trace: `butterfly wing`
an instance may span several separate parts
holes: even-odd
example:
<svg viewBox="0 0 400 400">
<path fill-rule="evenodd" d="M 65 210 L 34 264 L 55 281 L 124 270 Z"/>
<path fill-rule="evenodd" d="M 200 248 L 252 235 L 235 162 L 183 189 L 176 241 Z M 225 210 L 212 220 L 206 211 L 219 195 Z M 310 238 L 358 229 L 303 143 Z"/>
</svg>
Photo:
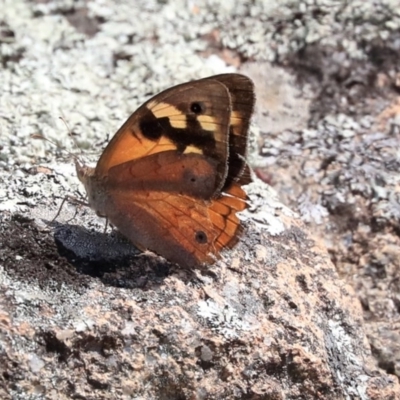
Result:
<svg viewBox="0 0 400 400">
<path fill-rule="evenodd" d="M 255 101 L 254 86 L 253 82 L 244 75 L 236 74 L 223 74 L 212 77 L 216 80 L 220 82 L 228 89 L 231 99 L 231 113 L 229 125 L 229 154 L 227 178 L 223 187 L 228 188 L 233 181 L 237 181 L 241 184 L 247 184 L 251 182 L 250 172 L 245 160 L 247 148 L 247 139 L 251 116 L 254 110 Z"/>
<path fill-rule="evenodd" d="M 170 150 L 157 153 L 121 164 L 115 166 L 110 169 L 107 176 L 102 182 L 108 192 L 114 190 L 116 194 L 128 191 L 149 193 L 154 192 L 162 192 L 180 195 L 191 196 L 195 198 L 208 200 L 212 198 L 215 190 L 217 175 L 217 163 L 212 158 L 196 153 L 181 153 L 176 150 Z"/>
<path fill-rule="evenodd" d="M 173 190 L 174 185 L 170 183 L 170 187 L 163 186 L 161 190 L 150 190 L 146 187 L 142 190 L 127 190 L 118 185 L 114 185 L 108 189 L 110 200 L 107 204 L 105 212 L 111 223 L 116 226 L 121 233 L 130 240 L 140 249 L 149 249 L 184 267 L 194 267 L 206 262 L 213 263 L 222 249 L 232 247 L 236 242 L 241 231 L 240 221 L 235 213 L 246 208 L 246 195 L 239 185 L 234 183 L 227 192 L 214 199 L 206 200 L 182 192 L 180 185 L 177 190 Z"/>
<path fill-rule="evenodd" d="M 203 81 L 196 81 L 176 86 L 157 95 L 144 104 L 134 113 L 130 117 L 114 136 L 104 151 L 96 167 L 96 176 L 106 176 L 111 168 L 122 163 L 161 152 L 175 150 L 185 154 L 192 153 L 201 154 L 216 161 L 217 171 L 214 192 L 218 192 L 222 187 L 227 174 L 228 144 L 229 128 L 231 109 L 229 92 L 223 84 L 213 79 L 207 79 Z"/>
</svg>

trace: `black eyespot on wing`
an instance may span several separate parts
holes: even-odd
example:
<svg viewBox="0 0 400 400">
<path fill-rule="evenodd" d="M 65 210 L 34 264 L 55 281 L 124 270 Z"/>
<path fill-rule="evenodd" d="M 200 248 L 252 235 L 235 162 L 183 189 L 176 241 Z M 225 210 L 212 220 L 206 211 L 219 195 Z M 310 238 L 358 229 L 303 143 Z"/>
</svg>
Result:
<svg viewBox="0 0 400 400">
<path fill-rule="evenodd" d="M 192 104 L 191 102 L 190 108 L 191 112 L 192 112 L 197 115 L 201 114 L 205 112 L 205 105 L 201 102 L 193 102 Z"/>
<path fill-rule="evenodd" d="M 197 231 L 195 234 L 195 238 L 196 242 L 202 244 L 206 244 L 208 239 L 206 233 L 202 231 Z"/>
</svg>

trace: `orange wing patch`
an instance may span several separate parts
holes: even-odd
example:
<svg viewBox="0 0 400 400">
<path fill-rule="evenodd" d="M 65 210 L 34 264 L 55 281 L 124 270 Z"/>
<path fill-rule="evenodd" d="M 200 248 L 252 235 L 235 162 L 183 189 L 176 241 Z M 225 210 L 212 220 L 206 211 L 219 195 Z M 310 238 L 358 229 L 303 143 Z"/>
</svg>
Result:
<svg viewBox="0 0 400 400">
<path fill-rule="evenodd" d="M 176 146 L 168 137 L 162 136 L 155 141 L 150 140 L 143 136 L 138 124 L 132 124 L 129 119 L 120 129 L 109 144 L 113 143 L 111 148 L 110 144 L 103 153 L 101 158 L 96 168 L 96 173 L 101 176 L 106 174 L 113 166 L 119 165 L 129 161 L 141 158 L 152 154 L 170 150 L 176 150 Z"/>
<path fill-rule="evenodd" d="M 193 267 L 206 262 L 212 262 L 218 257 L 221 250 L 226 247 L 231 247 L 236 243 L 240 229 L 240 221 L 236 213 L 246 208 L 246 194 L 237 186 L 232 192 L 240 193 L 240 198 L 234 196 L 230 193 L 224 194 L 219 198 L 211 201 L 200 200 L 189 196 L 158 192 L 136 192 L 128 191 L 124 193 L 117 191 L 115 196 L 111 193 L 113 208 L 106 211 L 111 223 L 117 226 L 121 232 L 125 236 L 141 249 L 150 249 L 172 261 L 186 267 Z"/>
<path fill-rule="evenodd" d="M 230 188 L 218 198 L 212 201 L 209 211 L 210 218 L 214 226 L 218 231 L 218 235 L 216 239 L 215 248 L 217 253 L 222 249 L 226 247 L 230 248 L 235 245 L 241 232 L 240 221 L 236 213 L 244 210 L 247 206 L 247 198 L 246 194 L 239 185 L 233 183 Z"/>
</svg>

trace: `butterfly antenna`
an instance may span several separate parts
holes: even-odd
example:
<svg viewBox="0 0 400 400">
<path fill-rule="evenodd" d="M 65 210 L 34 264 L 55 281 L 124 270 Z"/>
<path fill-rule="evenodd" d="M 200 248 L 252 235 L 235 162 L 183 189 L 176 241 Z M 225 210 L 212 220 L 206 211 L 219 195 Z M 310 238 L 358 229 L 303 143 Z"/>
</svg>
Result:
<svg viewBox="0 0 400 400">
<path fill-rule="evenodd" d="M 72 131 L 69 126 L 64 116 L 60 116 L 59 119 L 62 120 L 66 127 L 68 132 L 68 136 L 70 137 L 73 142 L 75 147 L 79 152 L 82 157 L 82 150 L 79 146 L 75 138 L 72 133 Z M 76 162 L 77 158 L 76 155 L 74 155 L 74 159 Z"/>
<path fill-rule="evenodd" d="M 65 152 L 74 160 L 75 164 L 80 166 L 83 164 L 81 160 L 80 161 L 80 157 L 51 140 L 47 138 L 40 134 L 32 134 L 31 137 L 36 139 L 40 139 L 46 141 L 50 143 L 60 150 Z M 66 120 L 64 116 L 60 116 L 59 119 L 61 119 L 66 127 L 68 132 L 68 136 L 70 137 L 74 144 L 74 145 L 78 150 L 80 154 L 81 157 L 82 155 L 82 150 L 78 145 Z"/>
<path fill-rule="evenodd" d="M 74 159 L 76 159 L 76 155 L 67 150 L 68 149 L 63 148 L 55 142 L 47 138 L 40 134 L 31 134 L 30 137 L 34 139 L 37 139 L 42 140 L 48 142 L 54 146 L 58 149 L 66 152 L 71 157 Z"/>
</svg>

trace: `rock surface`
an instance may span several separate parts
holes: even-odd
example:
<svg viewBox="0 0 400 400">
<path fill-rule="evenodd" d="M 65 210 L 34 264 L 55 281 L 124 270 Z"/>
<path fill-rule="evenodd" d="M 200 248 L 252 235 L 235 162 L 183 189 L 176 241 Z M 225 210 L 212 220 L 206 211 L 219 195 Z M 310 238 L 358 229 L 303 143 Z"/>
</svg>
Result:
<svg viewBox="0 0 400 400">
<path fill-rule="evenodd" d="M 362 309 L 351 288 L 340 279 L 320 240 L 313 238 L 289 210 L 280 204 L 272 192 L 259 183 L 253 183 L 248 188 L 253 207 L 242 215 L 246 229 L 245 239 L 221 261 L 204 271 L 185 271 L 172 266 L 156 256 L 131 254 L 121 258 L 122 248 L 132 248 L 120 238 L 94 233 L 84 235 L 79 227 L 61 223 L 56 230 L 56 248 L 49 233 L 40 232 L 34 224 L 22 218 L 4 219 L 1 232 L 3 271 L 1 285 L 1 340 L 4 351 L 2 358 L 2 398 L 24 398 L 29 393 L 36 398 L 100 398 L 198 399 L 320 398 L 324 399 L 375 398 L 379 388 L 380 398 L 395 399 L 400 389 L 396 378 L 385 374 L 376 367 L 363 327 Z M 116 242 L 121 250 L 99 258 L 95 246 L 99 240 L 105 248 L 115 249 Z M 67 247 L 85 249 L 87 257 L 83 260 Z M 19 244 L 22 236 L 25 243 L 24 249 Z"/>
</svg>

